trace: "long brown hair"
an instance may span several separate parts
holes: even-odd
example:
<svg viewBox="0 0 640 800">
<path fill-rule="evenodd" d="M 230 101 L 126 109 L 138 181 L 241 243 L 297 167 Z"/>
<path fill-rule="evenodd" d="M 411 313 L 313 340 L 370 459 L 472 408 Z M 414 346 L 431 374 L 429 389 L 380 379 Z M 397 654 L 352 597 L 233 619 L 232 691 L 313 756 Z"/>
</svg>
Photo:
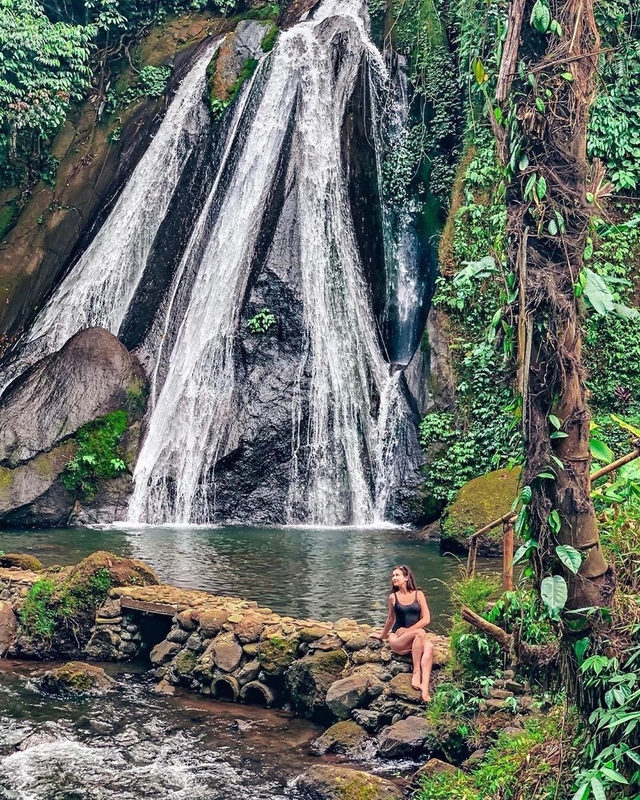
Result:
<svg viewBox="0 0 640 800">
<path fill-rule="evenodd" d="M 397 569 L 401 571 L 405 577 L 407 581 L 407 591 L 417 591 L 418 589 L 412 570 L 408 566 L 404 565 L 397 565 L 392 568 L 392 573 Z M 398 588 L 393 586 L 393 582 L 391 588 L 393 592 L 397 592 Z"/>
</svg>

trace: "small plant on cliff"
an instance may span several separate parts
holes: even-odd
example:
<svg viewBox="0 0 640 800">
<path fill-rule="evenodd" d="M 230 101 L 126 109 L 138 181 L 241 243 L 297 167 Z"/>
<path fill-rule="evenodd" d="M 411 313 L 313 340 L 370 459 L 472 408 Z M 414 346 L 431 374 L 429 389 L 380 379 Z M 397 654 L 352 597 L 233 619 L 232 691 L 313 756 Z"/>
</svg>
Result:
<svg viewBox="0 0 640 800">
<path fill-rule="evenodd" d="M 119 441 L 127 426 L 128 417 L 125 411 L 119 410 L 108 414 L 83 426 L 76 434 L 78 450 L 75 456 L 66 466 L 62 474 L 62 480 L 67 490 L 80 492 L 87 497 L 93 496 L 97 490 L 98 479 L 113 478 L 126 471 L 127 467 L 118 448 Z"/>
<path fill-rule="evenodd" d="M 268 332 L 276 323 L 276 318 L 270 310 L 271 309 L 264 307 L 260 311 L 247 321 L 247 326 L 253 334 L 263 334 Z"/>
</svg>

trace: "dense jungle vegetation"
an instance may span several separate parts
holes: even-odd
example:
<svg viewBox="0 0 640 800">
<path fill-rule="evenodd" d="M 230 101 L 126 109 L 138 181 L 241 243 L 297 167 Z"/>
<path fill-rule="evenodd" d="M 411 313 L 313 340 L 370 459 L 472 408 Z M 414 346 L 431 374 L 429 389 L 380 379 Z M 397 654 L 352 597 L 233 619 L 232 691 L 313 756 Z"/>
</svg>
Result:
<svg viewBox="0 0 640 800">
<path fill-rule="evenodd" d="M 512 311 L 520 290 L 513 266 L 512 213 L 518 205 L 533 209 L 528 223 L 537 235 L 562 241 L 571 220 L 556 207 L 539 208 L 551 190 L 524 144 L 542 140 L 558 93 L 576 80 L 569 61 L 559 61 L 551 83 L 532 68 L 545 52 L 546 42 L 569 37 L 560 20 L 569 3 L 527 2 L 522 37 L 531 46 L 517 65 L 515 99 L 508 104 L 494 101 L 507 34 L 506 0 L 370 0 L 373 34 L 409 58 L 410 79 L 422 113 L 386 165 L 388 190 L 399 199 L 427 154 L 428 168 L 421 178 L 449 213 L 440 244 L 440 269 L 433 303 L 453 356 L 455 404 L 424 417 L 419 434 L 425 449 L 436 445 L 439 453 L 425 477 L 425 491 L 443 509 L 465 482 L 494 468 L 527 463 L 523 435 L 523 406 L 517 373 L 518 323 Z M 472 765 L 426 777 L 418 793 L 420 800 L 443 798 L 640 798 L 640 460 L 594 482 L 592 493 L 604 557 L 615 573 L 616 586 L 605 605 L 572 606 L 569 594 L 585 555 L 557 538 L 563 524 L 556 505 L 549 506 L 542 521 L 529 512 L 532 501 L 538 515 L 540 498 L 553 502 L 543 483 L 556 480 L 565 466 L 551 448 L 570 436 L 564 419 L 550 410 L 546 435 L 551 461 L 522 488 L 517 504 L 519 586 L 505 594 L 489 577 L 463 577 L 454 590 L 458 602 L 507 634 L 506 644 L 468 624 L 459 612 L 452 621 L 454 659 L 446 680 L 438 686 L 427 715 L 448 745 L 451 762 L 480 747 L 485 753 Z M 640 25 L 634 0 L 602 0 L 594 6 L 600 41 L 596 54 L 595 95 L 588 118 L 586 194 L 589 228 L 579 240 L 581 268 L 572 289 L 580 305 L 594 469 L 634 449 L 640 437 L 640 100 Z M 55 181 L 57 162 L 51 155 L 51 144 L 68 113 L 90 94 L 102 98 L 104 113 L 113 115 L 138 98 L 161 96 L 172 70 L 135 62 L 135 83 L 118 88 L 117 78 L 144 32 L 171 15 L 206 9 L 230 15 L 244 12 L 233 0 L 134 2 L 127 0 L 2 0 L 0 14 L 0 190 L 14 191 L 11 209 L 0 222 L 0 234 L 7 231 L 39 181 Z M 485 704 L 493 688 L 504 685 L 504 667 L 514 668 L 514 681 L 531 686 L 533 712 L 519 730 L 496 734 Z M 500 713 L 519 717 L 513 695 L 507 691 Z M 500 156 L 500 130 L 509 132 L 508 159 Z M 264 14 L 273 20 L 279 9 L 265 5 Z M 520 126 L 539 120 L 525 137 Z"/>
</svg>

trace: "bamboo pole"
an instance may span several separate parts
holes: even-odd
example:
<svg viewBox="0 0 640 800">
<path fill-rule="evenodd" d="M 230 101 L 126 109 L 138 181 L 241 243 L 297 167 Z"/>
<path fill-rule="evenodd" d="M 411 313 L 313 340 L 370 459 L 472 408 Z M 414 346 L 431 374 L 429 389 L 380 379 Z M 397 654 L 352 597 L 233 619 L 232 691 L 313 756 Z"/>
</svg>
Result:
<svg viewBox="0 0 640 800">
<path fill-rule="evenodd" d="M 506 527 L 509 523 L 512 527 L 515 522 L 517 515 L 510 511 L 499 518 L 494 520 L 473 533 L 469 539 L 469 549 L 467 563 L 467 576 L 470 577 L 475 573 L 479 537 L 487 533 L 502 524 L 504 527 L 506 537 Z M 608 465 L 597 470 L 590 475 L 591 485 L 596 480 L 607 475 L 625 465 L 640 457 L 640 448 L 636 449 Z M 513 550 L 513 526 L 511 532 L 512 540 L 511 547 Z"/>
<path fill-rule="evenodd" d="M 513 566 L 514 544 L 514 524 L 512 520 L 506 520 L 503 525 L 503 591 L 511 591 L 513 588 Z"/>
</svg>

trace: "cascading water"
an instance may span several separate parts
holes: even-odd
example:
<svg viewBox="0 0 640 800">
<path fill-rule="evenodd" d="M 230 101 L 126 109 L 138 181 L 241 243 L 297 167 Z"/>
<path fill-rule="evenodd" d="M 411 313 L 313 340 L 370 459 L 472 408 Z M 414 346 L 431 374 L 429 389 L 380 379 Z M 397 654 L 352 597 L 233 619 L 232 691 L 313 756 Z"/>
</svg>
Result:
<svg viewBox="0 0 640 800">
<path fill-rule="evenodd" d="M 383 355 L 353 216 L 352 145 L 345 142 L 345 121 L 355 113 L 372 121 L 375 135 L 362 141 L 378 160 L 370 174 L 381 184 L 383 135 L 401 136 L 407 107 L 396 101 L 390 118 L 388 104 L 395 95 L 383 57 L 369 39 L 363 0 L 324 0 L 309 19 L 281 34 L 273 51 L 265 55 L 228 116 L 209 141 L 203 100 L 207 67 L 218 43 L 204 45 L 179 87 L 154 140 L 133 173 L 101 229 L 39 315 L 15 364 L 23 369 L 35 351 L 38 357 L 61 347 L 78 329 L 105 326 L 138 352 L 151 378 L 150 408 L 136 468 L 127 521 L 138 523 L 206 523 L 237 520 L 254 521 L 266 506 L 261 522 L 362 525 L 385 520 L 398 490 L 420 466 L 419 448 L 404 429 L 416 427 L 403 376 Z M 285 368 L 278 387 L 268 386 L 256 408 L 250 396 L 261 393 L 268 371 L 249 379 L 247 357 L 246 320 L 255 287 L 275 274 L 287 293 L 279 314 L 289 317 L 289 340 L 284 336 L 271 360 L 272 369 Z M 387 275 L 387 295 L 410 314 L 415 292 L 403 298 L 403 289 L 415 287 L 412 245 L 415 234 L 382 204 L 382 218 L 369 221 L 382 229 L 386 262 L 399 262 Z M 241 470 L 220 482 L 227 464 L 255 442 L 245 433 L 270 422 L 275 433 L 259 448 L 251 475 Z M 175 241 L 176 253 L 165 258 L 163 247 L 173 229 L 165 222 L 180 212 L 184 179 L 198 193 L 197 208 Z M 228 495 L 255 491 L 252 514 L 229 503 Z M 275 422 L 263 419 L 272 397 L 285 409 Z M 262 486 L 262 473 L 272 458 L 277 476 Z M 366 101 L 355 99 L 365 83 Z M 220 512 L 221 491 L 228 499 Z M 150 285 L 154 292 L 139 300 Z"/>
<path fill-rule="evenodd" d="M 37 342 L 37 356 L 45 355 L 59 348 L 80 329 L 95 326 L 103 327 L 117 334 L 142 275 L 156 234 L 166 213 L 186 162 L 197 143 L 208 113 L 202 99 L 206 81 L 206 68 L 219 43 L 213 40 L 202 50 L 191 69 L 180 84 L 174 97 L 154 138 L 129 179 L 103 226 L 38 316 L 29 334 L 28 343 Z"/>
<path fill-rule="evenodd" d="M 207 522 L 215 518 L 214 465 L 224 451 L 238 397 L 233 348 L 258 236 L 278 170 L 288 154 L 287 179 L 297 184 L 297 210 L 302 296 L 306 332 L 306 361 L 311 374 L 307 434 L 295 441 L 287 521 L 364 524 L 373 520 L 377 433 L 370 402 L 370 384 L 382 391 L 389 371 L 381 356 L 363 282 L 349 215 L 340 149 L 340 126 L 362 59 L 366 58 L 384 76 L 383 60 L 366 35 L 360 7 L 325 1 L 314 18 L 283 34 L 271 55 L 261 95 L 218 214 L 211 227 L 165 381 L 154 407 L 134 475 L 135 487 L 129 510 L 130 522 Z M 285 139 L 290 140 L 290 153 L 284 154 Z"/>
</svg>

